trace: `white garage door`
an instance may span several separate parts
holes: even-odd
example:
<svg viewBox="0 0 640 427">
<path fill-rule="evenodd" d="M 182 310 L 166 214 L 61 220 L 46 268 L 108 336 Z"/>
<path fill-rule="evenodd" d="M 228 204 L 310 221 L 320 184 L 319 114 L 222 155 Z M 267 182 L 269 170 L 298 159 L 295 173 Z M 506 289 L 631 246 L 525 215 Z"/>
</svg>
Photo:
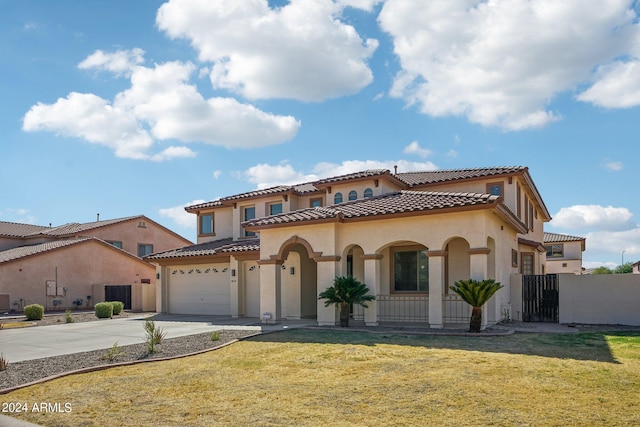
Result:
<svg viewBox="0 0 640 427">
<path fill-rule="evenodd" d="M 209 264 L 193 266 L 180 266 L 171 268 L 169 274 L 169 312 L 176 314 L 228 315 L 230 315 L 230 269 L 228 264 Z"/>
<path fill-rule="evenodd" d="M 258 263 L 250 262 L 245 262 L 244 265 L 245 299 L 245 316 L 250 317 L 260 317 L 260 273 Z"/>
</svg>

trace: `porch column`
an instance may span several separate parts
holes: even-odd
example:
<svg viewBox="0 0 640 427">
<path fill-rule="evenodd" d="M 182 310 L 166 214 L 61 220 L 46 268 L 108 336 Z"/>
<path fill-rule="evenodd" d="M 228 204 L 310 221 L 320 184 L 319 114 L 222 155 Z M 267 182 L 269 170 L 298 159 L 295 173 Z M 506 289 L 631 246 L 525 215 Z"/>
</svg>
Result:
<svg viewBox="0 0 640 427">
<path fill-rule="evenodd" d="M 429 251 L 427 254 L 429 258 L 429 328 L 439 329 L 443 328 L 443 295 L 445 272 L 445 261 L 446 251 Z"/>
<path fill-rule="evenodd" d="M 169 309 L 169 273 L 170 269 L 166 266 L 156 265 L 156 302 L 155 306 L 158 313 L 168 313 Z M 101 301 L 93 301 L 92 303 L 94 304 Z"/>
<path fill-rule="evenodd" d="M 281 303 L 281 270 L 282 260 L 277 260 L 271 259 L 257 261 L 260 266 L 260 315 L 262 322 L 272 324 L 282 318 Z"/>
<path fill-rule="evenodd" d="M 369 289 L 369 294 L 378 297 L 380 288 L 379 279 L 379 267 L 380 261 L 384 256 L 381 254 L 363 254 L 364 266 L 364 282 Z M 365 324 L 368 326 L 378 326 L 378 318 L 377 301 L 374 300 L 366 303 L 369 308 L 365 308 L 364 313 Z"/>
<path fill-rule="evenodd" d="M 490 248 L 473 248 L 468 251 L 470 258 L 470 274 L 471 278 L 479 281 L 488 279 L 488 256 L 490 252 Z M 482 314 L 482 318 L 481 329 L 485 329 L 487 325 L 487 316 L 492 307 L 495 307 L 495 298 L 493 298 L 483 307 Z"/>
<path fill-rule="evenodd" d="M 317 263 L 317 289 L 318 295 L 325 290 L 333 285 L 334 280 L 340 273 L 340 256 L 318 256 L 313 258 Z M 317 321 L 319 326 L 333 326 L 339 323 L 339 310 L 337 306 L 333 305 L 325 307 L 325 300 L 318 299 L 317 304 Z"/>
<path fill-rule="evenodd" d="M 232 317 L 237 317 L 245 315 L 244 311 L 243 284 L 241 270 L 243 264 L 232 256 L 230 259 L 230 268 L 231 272 L 230 279 L 230 312 Z"/>
</svg>

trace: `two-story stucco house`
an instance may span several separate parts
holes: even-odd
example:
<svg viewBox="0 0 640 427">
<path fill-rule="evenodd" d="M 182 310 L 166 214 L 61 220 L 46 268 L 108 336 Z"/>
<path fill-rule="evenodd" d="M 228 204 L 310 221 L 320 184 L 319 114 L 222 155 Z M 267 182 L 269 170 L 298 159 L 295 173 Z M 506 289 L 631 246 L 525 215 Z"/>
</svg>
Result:
<svg viewBox="0 0 640 427">
<path fill-rule="evenodd" d="M 582 274 L 582 253 L 586 248 L 586 239 L 582 237 L 573 236 L 562 234 L 544 232 L 544 243 L 546 251 L 546 263 L 547 267 L 546 272 L 550 274 L 561 273 L 565 273 Z"/>
<path fill-rule="evenodd" d="M 509 280 L 512 273 L 540 274 L 545 271 L 545 250 L 543 242 L 543 223 L 550 220 L 550 215 L 526 167 L 483 168 L 393 173 L 387 170 L 371 170 L 295 185 L 286 185 L 247 192 L 188 207 L 187 211 L 197 215 L 199 244 L 153 255 L 145 258 L 157 264 L 158 312 L 258 317 L 267 323 L 281 319 L 316 318 L 321 325 L 336 324 L 336 310 L 318 300 L 318 293 L 332 285 L 335 276 L 350 275 L 365 283 L 377 299 L 366 309 L 354 309 L 353 318 L 372 326 L 381 322 L 414 322 L 439 328 L 448 323 L 468 322 L 469 308 L 448 290 L 456 280 L 493 278 L 506 285 L 487 305 L 486 323 L 498 322 L 510 308 Z"/>
<path fill-rule="evenodd" d="M 155 266 L 141 258 L 156 251 L 164 251 L 193 243 L 143 215 L 130 217 L 84 223 L 71 223 L 56 227 L 4 222 L 0 222 L 0 311 L 22 310 L 25 305 L 36 303 L 42 305 L 47 309 L 86 308 L 105 300 L 121 300 L 127 309 L 155 311 Z"/>
</svg>

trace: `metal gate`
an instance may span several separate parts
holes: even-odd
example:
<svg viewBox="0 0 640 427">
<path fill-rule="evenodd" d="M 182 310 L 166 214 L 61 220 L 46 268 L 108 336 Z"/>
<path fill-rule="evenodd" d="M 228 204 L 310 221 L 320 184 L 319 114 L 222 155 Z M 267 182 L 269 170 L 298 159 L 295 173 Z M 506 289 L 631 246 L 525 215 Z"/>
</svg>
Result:
<svg viewBox="0 0 640 427">
<path fill-rule="evenodd" d="M 131 285 L 106 285 L 105 288 L 105 301 L 121 301 L 124 305 L 124 309 L 131 310 Z"/>
<path fill-rule="evenodd" d="M 558 275 L 554 274 L 548 274 L 546 275 L 526 275 L 522 276 L 522 281 L 523 321 L 528 322 L 546 322 L 559 323 L 559 302 Z"/>
</svg>

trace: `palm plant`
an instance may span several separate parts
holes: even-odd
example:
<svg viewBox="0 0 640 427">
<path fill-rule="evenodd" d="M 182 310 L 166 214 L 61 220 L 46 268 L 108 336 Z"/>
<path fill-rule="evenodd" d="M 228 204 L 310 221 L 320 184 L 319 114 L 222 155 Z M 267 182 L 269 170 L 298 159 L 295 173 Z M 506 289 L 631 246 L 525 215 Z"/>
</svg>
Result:
<svg viewBox="0 0 640 427">
<path fill-rule="evenodd" d="M 325 299 L 325 307 L 334 304 L 340 308 L 340 327 L 349 327 L 349 314 L 351 304 L 357 304 L 367 308 L 366 302 L 375 300 L 375 296 L 368 294 L 369 290 L 366 285 L 351 277 L 340 276 L 335 278 L 332 286 L 323 291 L 319 295 L 319 299 Z"/>
<path fill-rule="evenodd" d="M 479 281 L 472 279 L 456 281 L 454 285 L 449 288 L 466 302 L 472 306 L 472 311 L 470 323 L 470 332 L 480 332 L 482 320 L 482 307 L 497 291 L 504 286 L 492 279 L 487 279 Z"/>
</svg>

